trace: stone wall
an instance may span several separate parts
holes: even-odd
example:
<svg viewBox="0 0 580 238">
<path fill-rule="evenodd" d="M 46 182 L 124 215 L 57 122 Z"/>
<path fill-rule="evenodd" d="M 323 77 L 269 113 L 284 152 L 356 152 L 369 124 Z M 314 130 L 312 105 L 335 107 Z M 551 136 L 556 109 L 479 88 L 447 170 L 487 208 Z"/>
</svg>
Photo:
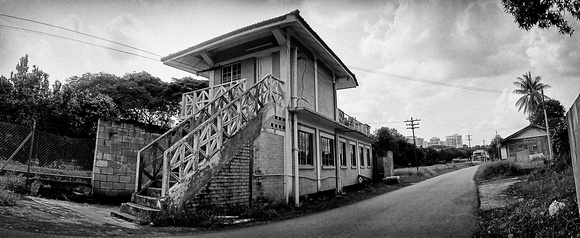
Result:
<svg viewBox="0 0 580 238">
<path fill-rule="evenodd" d="M 250 197 L 250 175 L 251 149 L 249 145 L 244 145 L 238 152 L 229 163 L 224 166 L 205 186 L 196 196 L 189 201 L 187 206 L 191 207 L 202 206 L 221 206 L 244 205 L 249 205 Z"/>
<path fill-rule="evenodd" d="M 141 126 L 135 125 L 130 123 L 114 122 L 99 120 L 97 133 L 92 180 L 93 194 L 96 197 L 107 197 L 114 198 L 129 199 L 135 188 L 135 184 L 137 155 L 138 150 L 145 146 L 160 135 L 159 130 L 151 129 L 145 129 Z"/>
</svg>

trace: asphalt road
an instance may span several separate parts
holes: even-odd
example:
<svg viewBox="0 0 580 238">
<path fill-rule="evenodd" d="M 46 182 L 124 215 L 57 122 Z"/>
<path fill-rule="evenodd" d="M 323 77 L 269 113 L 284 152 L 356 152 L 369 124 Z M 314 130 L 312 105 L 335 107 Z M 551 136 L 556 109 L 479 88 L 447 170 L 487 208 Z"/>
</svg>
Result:
<svg viewBox="0 0 580 238">
<path fill-rule="evenodd" d="M 303 217 L 251 227 L 199 234 L 199 233 L 191 237 L 273 237 L 277 238 L 286 237 L 469 237 L 477 226 L 478 219 L 477 210 L 476 185 L 472 179 L 477 167 L 471 167 L 445 174 L 399 190 L 343 207 Z"/>
</svg>

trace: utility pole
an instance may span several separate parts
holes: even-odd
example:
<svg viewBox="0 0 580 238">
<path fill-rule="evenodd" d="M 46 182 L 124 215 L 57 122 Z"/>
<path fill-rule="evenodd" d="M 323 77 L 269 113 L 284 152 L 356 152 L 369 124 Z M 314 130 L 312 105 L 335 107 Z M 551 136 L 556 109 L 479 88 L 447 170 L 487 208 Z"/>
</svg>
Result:
<svg viewBox="0 0 580 238">
<path fill-rule="evenodd" d="M 472 140 L 471 137 L 473 135 L 467 134 L 467 137 L 469 149 L 471 149 L 470 142 Z"/>
<path fill-rule="evenodd" d="M 471 136 L 473 135 L 467 134 L 468 146 L 468 151 L 471 150 L 470 142 L 471 140 Z M 473 152 L 471 156 L 470 155 L 471 161 L 472 163 L 473 161 Z"/>
<path fill-rule="evenodd" d="M 549 150 L 550 160 L 553 159 L 552 148 L 550 136 L 549 126 L 548 121 L 545 104 L 543 88 L 541 89 L 542 97 L 542 102 L 545 119 L 546 128 L 547 132 L 547 138 Z"/>
<path fill-rule="evenodd" d="M 417 156 L 416 151 L 416 140 L 414 132 L 414 129 L 419 128 L 418 125 L 420 124 L 417 122 L 421 120 L 419 119 L 413 119 L 413 117 L 411 117 L 411 119 L 405 121 L 407 128 L 405 129 L 411 129 L 412 131 L 414 146 L 415 146 L 414 151 L 415 163 L 417 171 L 419 171 L 418 166 Z"/>
</svg>

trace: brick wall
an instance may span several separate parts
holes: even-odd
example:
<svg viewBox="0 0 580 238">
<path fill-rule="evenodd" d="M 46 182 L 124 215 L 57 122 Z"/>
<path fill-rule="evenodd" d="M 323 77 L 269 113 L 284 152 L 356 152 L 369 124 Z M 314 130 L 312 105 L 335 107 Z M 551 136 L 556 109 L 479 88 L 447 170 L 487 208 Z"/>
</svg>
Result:
<svg viewBox="0 0 580 238">
<path fill-rule="evenodd" d="M 137 151 L 159 136 L 160 134 L 152 131 L 152 129 L 145 129 L 140 126 L 129 123 L 113 122 L 99 120 L 97 134 L 94 159 L 93 176 L 92 175 L 93 195 L 96 197 L 112 197 L 129 198 L 134 191 L 135 183 L 137 155 Z"/>
<path fill-rule="evenodd" d="M 254 142 L 254 161 L 253 172 L 254 174 L 252 183 L 253 193 L 253 197 L 254 203 L 260 203 L 269 201 L 277 203 L 285 201 L 284 192 L 284 136 L 279 135 L 267 132 L 262 132 L 258 138 Z"/>
<path fill-rule="evenodd" d="M 250 173 L 251 147 L 246 145 L 241 148 L 231 161 L 222 168 L 205 186 L 196 196 L 189 201 L 187 207 L 206 206 L 210 205 L 217 206 L 248 205 L 250 197 Z"/>
</svg>

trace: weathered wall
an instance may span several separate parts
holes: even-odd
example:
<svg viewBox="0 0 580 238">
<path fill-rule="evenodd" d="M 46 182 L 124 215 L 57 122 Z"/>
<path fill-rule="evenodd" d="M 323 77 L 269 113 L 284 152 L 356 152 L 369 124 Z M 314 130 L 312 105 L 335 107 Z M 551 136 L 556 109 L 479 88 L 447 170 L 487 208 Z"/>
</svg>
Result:
<svg viewBox="0 0 580 238">
<path fill-rule="evenodd" d="M 334 104 L 334 86 L 332 78 L 332 74 L 330 70 L 325 67 L 320 61 L 317 65 L 318 81 L 318 109 L 321 114 L 329 118 L 334 119 L 334 114 L 336 108 Z"/>
<path fill-rule="evenodd" d="M 277 203 L 285 201 L 284 192 L 284 136 L 268 132 L 262 132 L 260 136 L 255 140 L 253 150 L 254 156 L 252 190 L 253 188 L 253 200 L 257 203 L 265 202 L 269 201 Z"/>
<path fill-rule="evenodd" d="M 297 90 L 296 94 L 298 98 L 298 107 L 304 107 L 315 111 L 315 101 L 314 88 L 315 90 L 314 81 L 314 62 L 306 56 L 301 56 L 302 58 L 297 60 Z"/>
<path fill-rule="evenodd" d="M 249 205 L 250 193 L 250 175 L 251 149 L 250 145 L 245 145 L 244 147 L 240 148 L 238 152 L 229 163 L 225 165 L 205 186 L 196 196 L 189 201 L 187 206 L 193 207 L 198 206 L 221 206 L 244 205 Z"/>
<path fill-rule="evenodd" d="M 145 129 L 140 126 L 129 123 L 112 122 L 99 120 L 97 133 L 92 180 L 93 190 L 93 195 L 97 197 L 112 197 L 129 198 L 134 191 L 135 185 L 137 155 L 137 151 L 145 146 L 160 135 L 159 131 L 154 129 Z"/>
<path fill-rule="evenodd" d="M 576 190 L 578 209 L 580 213 L 580 95 L 574 103 L 566 115 L 570 145 L 572 161 Z"/>
</svg>

